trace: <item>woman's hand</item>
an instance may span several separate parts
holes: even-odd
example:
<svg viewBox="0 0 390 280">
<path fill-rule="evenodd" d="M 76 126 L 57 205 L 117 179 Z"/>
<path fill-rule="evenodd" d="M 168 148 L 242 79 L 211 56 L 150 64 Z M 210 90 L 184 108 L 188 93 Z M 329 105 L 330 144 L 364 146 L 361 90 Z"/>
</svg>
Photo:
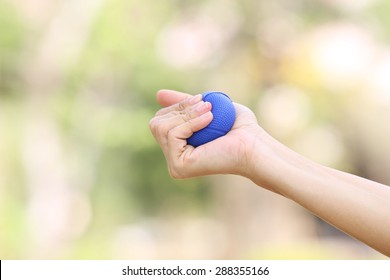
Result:
<svg viewBox="0 0 390 280">
<path fill-rule="evenodd" d="M 190 137 L 193 133 L 205 127 L 212 121 L 211 104 L 207 102 L 202 101 L 201 95 L 192 96 L 184 93 L 168 90 L 162 90 L 157 93 L 157 100 L 164 108 L 158 111 L 155 116 L 150 122 L 150 128 L 153 134 L 160 146 L 166 158 L 170 174 L 174 178 L 186 178 L 211 174 L 216 174 L 227 173 L 245 175 L 251 165 L 253 145 L 256 145 L 256 139 L 261 130 L 257 123 L 255 115 L 247 108 L 239 104 L 234 103 L 236 111 L 236 120 L 230 132 L 224 136 L 208 143 L 195 148 L 187 144 L 186 139 Z"/>
<path fill-rule="evenodd" d="M 157 112 L 155 117 L 150 121 L 150 127 L 165 155 L 171 176 L 175 178 L 185 178 L 210 174 L 232 173 L 242 175 L 250 179 L 258 185 L 293 200 L 314 214 L 386 255 L 390 257 L 390 187 L 357 176 L 320 165 L 298 154 L 271 137 L 259 126 L 253 113 L 247 108 L 238 104 L 234 104 L 236 109 L 236 120 L 232 129 L 227 135 L 195 148 L 187 144 L 186 139 L 195 132 L 207 126 L 212 121 L 211 104 L 203 102 L 200 95 L 194 96 L 174 91 L 163 90 L 157 93 L 157 100 L 164 108 Z"/>
</svg>

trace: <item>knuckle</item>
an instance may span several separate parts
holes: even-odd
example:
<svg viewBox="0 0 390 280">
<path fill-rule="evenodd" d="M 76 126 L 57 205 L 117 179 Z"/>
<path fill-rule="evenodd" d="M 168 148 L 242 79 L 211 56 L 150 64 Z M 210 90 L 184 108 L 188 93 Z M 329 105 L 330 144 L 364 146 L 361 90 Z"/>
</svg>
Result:
<svg viewBox="0 0 390 280">
<path fill-rule="evenodd" d="M 185 101 L 178 103 L 178 110 L 180 111 L 184 111 L 186 107 L 185 105 Z"/>
<path fill-rule="evenodd" d="M 176 168 L 171 166 L 169 169 L 169 173 L 172 178 L 175 179 L 184 179 L 188 177 L 184 174 L 183 170 Z"/>
<path fill-rule="evenodd" d="M 174 141 L 177 137 L 176 138 L 177 133 L 177 129 L 168 129 L 170 130 L 166 130 L 164 133 L 169 141 Z"/>
<path fill-rule="evenodd" d="M 160 136 L 167 136 L 165 135 L 169 134 L 170 130 L 169 124 L 161 122 L 158 126 L 156 130 L 157 134 Z"/>
<path fill-rule="evenodd" d="M 174 137 L 174 129 L 171 129 L 166 132 L 168 140 L 169 139 L 175 138 Z"/>
<path fill-rule="evenodd" d="M 168 158 L 168 167 L 170 176 L 175 179 L 185 179 L 190 177 L 189 169 L 190 171 L 190 169 L 188 165 L 184 162 L 183 158 L 178 158 L 174 156 Z"/>
<path fill-rule="evenodd" d="M 176 179 L 180 179 L 180 178 L 177 172 L 171 168 L 169 168 L 169 173 L 171 178 Z"/>
<path fill-rule="evenodd" d="M 178 110 L 182 111 L 186 109 L 189 105 L 189 102 L 191 98 L 189 97 L 186 98 L 182 101 L 179 103 L 178 104 Z"/>
<path fill-rule="evenodd" d="M 191 120 L 191 116 L 189 112 L 186 110 L 182 111 L 180 111 L 180 115 L 184 122 L 187 122 Z"/>
<path fill-rule="evenodd" d="M 156 130 L 157 125 L 157 121 L 156 118 L 152 118 L 149 122 L 149 127 L 152 132 L 155 132 Z"/>
<path fill-rule="evenodd" d="M 150 130 L 152 131 L 153 135 L 155 135 L 156 138 L 160 138 L 163 137 L 168 134 L 170 129 L 169 124 L 163 121 L 157 117 L 156 117 L 152 119 L 151 119 L 149 123 Z"/>
<path fill-rule="evenodd" d="M 155 117 L 157 117 L 163 115 L 164 115 L 164 113 L 166 110 L 166 108 L 163 108 L 159 110 L 155 113 Z"/>
<path fill-rule="evenodd" d="M 185 165 L 190 167 L 195 166 L 196 162 L 196 158 L 191 156 L 188 156 L 187 158 L 186 156 Z"/>
</svg>

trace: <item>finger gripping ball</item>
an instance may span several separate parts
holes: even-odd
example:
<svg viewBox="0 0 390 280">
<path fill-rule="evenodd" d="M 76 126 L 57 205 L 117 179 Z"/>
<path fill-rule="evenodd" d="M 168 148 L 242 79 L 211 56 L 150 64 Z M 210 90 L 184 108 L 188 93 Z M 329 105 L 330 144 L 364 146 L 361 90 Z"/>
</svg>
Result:
<svg viewBox="0 0 390 280">
<path fill-rule="evenodd" d="M 211 103 L 212 107 L 211 111 L 213 115 L 213 119 L 210 124 L 206 127 L 194 133 L 191 137 L 187 139 L 187 143 L 195 147 L 202 145 L 214 140 L 227 134 L 231 129 L 235 121 L 236 117 L 236 113 L 235 108 L 229 96 L 224 93 L 220 92 L 207 92 L 202 94 L 203 101 L 207 101 Z"/>
</svg>

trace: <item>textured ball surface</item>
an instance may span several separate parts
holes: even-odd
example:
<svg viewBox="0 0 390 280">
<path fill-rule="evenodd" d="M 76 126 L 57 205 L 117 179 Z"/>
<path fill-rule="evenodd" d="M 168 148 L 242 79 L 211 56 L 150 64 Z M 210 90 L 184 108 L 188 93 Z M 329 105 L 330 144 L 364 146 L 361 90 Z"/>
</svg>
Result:
<svg viewBox="0 0 390 280">
<path fill-rule="evenodd" d="M 227 134 L 231 129 L 235 121 L 236 117 L 236 112 L 233 104 L 229 96 L 224 93 L 220 92 L 207 92 L 202 94 L 203 101 L 207 101 L 211 103 L 212 107 L 211 111 L 213 115 L 213 119 L 210 124 L 206 127 L 194 133 L 191 137 L 187 139 L 187 143 L 192 146 L 197 147 L 204 144 L 214 140 Z"/>
</svg>

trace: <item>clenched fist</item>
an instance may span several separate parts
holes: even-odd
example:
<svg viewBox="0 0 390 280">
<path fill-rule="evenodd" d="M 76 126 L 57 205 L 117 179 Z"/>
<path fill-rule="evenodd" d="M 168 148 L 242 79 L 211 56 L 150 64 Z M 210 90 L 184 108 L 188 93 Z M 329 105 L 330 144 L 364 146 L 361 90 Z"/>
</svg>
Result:
<svg viewBox="0 0 390 280">
<path fill-rule="evenodd" d="M 244 175 L 247 172 L 252 155 L 252 149 L 256 142 L 255 139 L 257 135 L 261 130 L 253 113 L 247 108 L 241 105 L 234 103 L 237 114 L 236 120 L 234 126 L 228 134 L 222 137 L 208 143 L 195 148 L 187 144 L 187 139 L 195 132 L 205 127 L 212 121 L 213 117 L 211 110 L 212 106 L 210 103 L 202 101 L 202 97 L 200 94 L 194 96 L 176 91 L 166 90 L 162 90 L 157 93 L 157 100 L 164 108 L 158 111 L 155 116 L 150 122 L 150 128 L 154 136 L 161 147 L 167 161 L 170 174 L 174 178 L 186 178 L 211 174 L 225 174 L 227 173 Z"/>
</svg>

